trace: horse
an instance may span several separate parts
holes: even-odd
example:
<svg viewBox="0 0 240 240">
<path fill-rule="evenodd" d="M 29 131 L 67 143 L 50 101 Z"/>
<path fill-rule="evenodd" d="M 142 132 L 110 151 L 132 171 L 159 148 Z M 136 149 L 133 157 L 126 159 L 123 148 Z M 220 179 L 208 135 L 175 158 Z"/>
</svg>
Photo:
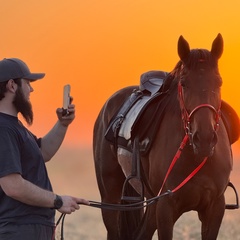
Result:
<svg viewBox="0 0 240 240">
<path fill-rule="evenodd" d="M 218 67 L 218 62 L 223 52 L 223 38 L 219 33 L 212 43 L 211 50 L 201 49 L 190 49 L 189 43 L 181 35 L 178 40 L 178 55 L 180 59 L 165 81 L 168 81 L 167 97 L 168 102 L 160 124 L 156 130 L 156 135 L 147 154 L 140 154 L 141 169 L 146 179 L 144 186 L 144 198 L 148 199 L 169 192 L 166 196 L 160 198 L 152 204 L 143 209 L 133 210 L 131 215 L 126 215 L 124 220 L 122 211 L 102 209 L 102 216 L 107 232 L 107 240 L 151 240 L 156 230 L 160 240 L 172 240 L 174 225 L 184 212 L 196 211 L 201 222 L 201 234 L 203 240 L 213 240 L 217 238 L 225 210 L 225 202 L 224 193 L 228 184 L 233 162 L 231 146 L 226 127 L 221 117 L 221 92 L 222 80 Z M 102 108 L 94 124 L 93 139 L 93 151 L 96 176 L 102 203 L 121 204 L 122 192 L 124 182 L 131 172 L 133 152 L 120 146 L 115 146 L 105 139 L 105 134 L 111 120 L 126 100 L 138 86 L 128 86 L 114 93 L 106 102 Z M 130 181 L 130 186 L 135 193 L 140 193 L 140 184 L 136 181 Z M 171 163 L 178 152 L 178 159 L 170 169 Z"/>
</svg>

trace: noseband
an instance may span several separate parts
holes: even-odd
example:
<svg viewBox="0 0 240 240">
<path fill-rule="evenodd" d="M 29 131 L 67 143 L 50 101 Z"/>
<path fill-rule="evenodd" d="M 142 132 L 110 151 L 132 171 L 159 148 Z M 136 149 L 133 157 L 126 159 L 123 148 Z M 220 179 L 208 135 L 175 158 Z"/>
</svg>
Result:
<svg viewBox="0 0 240 240">
<path fill-rule="evenodd" d="M 213 105 L 206 103 L 196 106 L 189 114 L 186 108 L 184 103 L 182 86 L 180 82 L 178 84 L 178 93 L 181 111 L 182 117 L 182 119 L 184 126 L 185 133 L 189 136 L 189 141 L 191 146 L 193 143 L 192 137 L 193 135 L 191 129 L 191 121 L 192 117 L 199 109 L 203 108 L 207 108 L 214 112 L 215 116 L 215 124 L 214 128 L 215 132 L 217 131 L 219 127 L 219 123 L 221 116 L 221 110 L 220 112 L 221 103 L 217 110 Z"/>
</svg>

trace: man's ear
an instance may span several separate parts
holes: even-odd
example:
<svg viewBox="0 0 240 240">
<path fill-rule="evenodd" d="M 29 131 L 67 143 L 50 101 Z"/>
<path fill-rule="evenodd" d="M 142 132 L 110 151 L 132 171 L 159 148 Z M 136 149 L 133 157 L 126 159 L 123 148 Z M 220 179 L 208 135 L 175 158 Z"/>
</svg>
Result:
<svg viewBox="0 0 240 240">
<path fill-rule="evenodd" d="M 8 91 L 15 93 L 18 87 L 18 86 L 13 79 L 10 79 L 7 83 L 6 87 Z"/>
</svg>

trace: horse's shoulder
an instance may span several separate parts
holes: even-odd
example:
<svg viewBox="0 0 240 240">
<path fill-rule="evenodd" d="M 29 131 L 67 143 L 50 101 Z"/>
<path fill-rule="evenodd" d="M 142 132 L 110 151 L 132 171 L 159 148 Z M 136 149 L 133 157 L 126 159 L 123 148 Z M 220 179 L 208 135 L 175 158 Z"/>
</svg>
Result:
<svg viewBox="0 0 240 240">
<path fill-rule="evenodd" d="M 138 88 L 138 86 L 129 86 L 121 89 L 112 94 L 106 101 L 103 106 L 98 116 L 99 119 L 106 118 L 108 123 L 110 120 L 113 116 L 123 104 L 133 91 L 133 90 Z"/>
</svg>

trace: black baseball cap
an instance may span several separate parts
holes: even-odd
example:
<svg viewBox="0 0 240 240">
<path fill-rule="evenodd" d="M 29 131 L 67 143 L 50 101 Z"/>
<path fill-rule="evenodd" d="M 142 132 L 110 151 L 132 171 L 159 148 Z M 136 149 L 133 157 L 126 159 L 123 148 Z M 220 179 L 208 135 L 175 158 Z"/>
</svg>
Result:
<svg viewBox="0 0 240 240">
<path fill-rule="evenodd" d="M 40 79 L 42 79 L 45 75 L 45 73 L 31 73 L 27 65 L 21 60 L 17 58 L 4 58 L 4 59 L 0 61 L 0 82 L 4 82 L 9 80 L 12 79 L 18 79 L 23 78 L 28 80 L 33 81 Z"/>
</svg>

